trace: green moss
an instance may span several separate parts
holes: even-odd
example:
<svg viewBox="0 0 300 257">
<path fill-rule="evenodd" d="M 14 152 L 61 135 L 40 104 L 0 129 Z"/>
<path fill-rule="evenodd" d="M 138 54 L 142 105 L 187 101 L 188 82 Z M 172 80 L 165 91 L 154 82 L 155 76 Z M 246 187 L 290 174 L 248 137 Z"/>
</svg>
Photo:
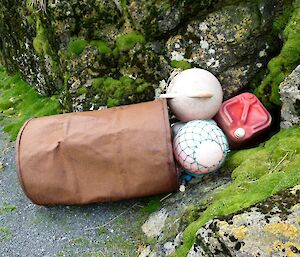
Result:
<svg viewBox="0 0 300 257">
<path fill-rule="evenodd" d="M 14 211 L 16 210 L 16 206 L 6 203 L 5 202 L 1 208 L 0 206 L 0 215 L 5 213 L 9 213 Z"/>
<path fill-rule="evenodd" d="M 78 93 L 81 94 L 85 94 L 89 91 L 88 90 L 86 87 L 82 87 L 78 89 Z"/>
<path fill-rule="evenodd" d="M 11 233 L 12 235 L 11 229 L 6 227 L 0 226 L 0 242 L 4 240 L 9 240 L 11 237 Z"/>
<path fill-rule="evenodd" d="M 293 11 L 294 9 L 292 4 L 293 0 L 285 0 L 284 4 L 282 7 L 283 9 L 281 14 L 276 17 L 275 18 L 272 25 L 272 29 L 275 34 L 278 34 L 282 32 L 290 19 L 292 17 Z"/>
<path fill-rule="evenodd" d="M 174 60 L 172 61 L 171 62 L 171 66 L 174 68 L 184 69 L 183 70 L 191 68 L 191 64 L 189 62 L 185 61 L 179 61 Z"/>
<path fill-rule="evenodd" d="M 101 226 L 97 228 L 96 231 L 99 236 L 105 234 L 109 233 L 108 232 L 108 230 L 105 226 Z"/>
<path fill-rule="evenodd" d="M 84 257 L 105 257 L 108 256 L 103 253 L 104 252 L 98 251 L 98 252 L 94 251 L 95 252 L 87 252 L 82 255 Z"/>
<path fill-rule="evenodd" d="M 52 49 L 48 38 L 51 37 L 49 30 L 44 28 L 40 18 L 37 18 L 36 23 L 36 36 L 33 40 L 33 46 L 36 52 L 39 56 L 44 57 L 46 54 L 49 59 L 50 57 L 50 64 L 53 72 L 52 79 L 57 82 L 60 83 L 58 81 L 61 76 L 61 70 L 57 62 L 58 58 L 57 56 Z"/>
<path fill-rule="evenodd" d="M 141 210 L 141 212 L 149 214 L 156 211 L 157 210 L 161 207 L 161 197 L 159 196 L 154 196 L 156 197 L 152 197 L 152 199 L 148 202 L 147 203 Z"/>
<path fill-rule="evenodd" d="M 35 23 L 34 18 L 31 16 L 27 16 L 26 18 L 29 24 L 33 26 Z"/>
<path fill-rule="evenodd" d="M 119 252 L 121 248 L 122 252 L 123 253 L 119 256 L 131 256 L 133 257 L 137 256 L 136 251 L 135 252 L 136 247 L 135 242 L 134 242 L 131 240 L 124 240 L 124 238 L 119 235 L 116 236 L 116 237 L 112 239 L 107 239 L 109 240 L 105 241 L 105 246 L 108 248 L 112 249 L 117 248 Z M 114 252 L 114 255 L 112 256 L 118 256 Z"/>
<path fill-rule="evenodd" d="M 77 238 L 71 239 L 69 243 L 71 244 L 69 245 L 80 247 L 84 247 L 89 246 L 90 243 L 88 239 L 83 237 L 79 237 Z"/>
<path fill-rule="evenodd" d="M 88 45 L 88 42 L 83 38 L 81 38 L 73 37 L 70 41 L 68 45 L 67 53 L 67 57 L 72 57 L 74 55 L 79 55 L 83 52 L 84 48 Z"/>
<path fill-rule="evenodd" d="M 37 37 L 33 38 L 33 46 L 38 55 L 42 55 L 46 54 L 51 55 L 51 50 L 49 42 L 47 36 L 47 30 L 45 30 L 40 19 L 38 18 L 37 17 L 36 26 L 36 36 Z"/>
<path fill-rule="evenodd" d="M 26 6 L 30 12 L 35 13 L 39 13 L 37 12 L 44 11 L 42 12 L 46 13 L 46 9 L 47 7 L 44 1 L 42 0 L 26 0 Z"/>
<path fill-rule="evenodd" d="M 199 216 L 199 208 L 195 205 L 193 204 L 187 208 L 182 216 L 182 222 L 183 224 L 187 224 L 187 225 L 191 223 L 196 220 Z"/>
<path fill-rule="evenodd" d="M 123 10 L 127 8 L 127 0 L 121 0 L 121 3 Z"/>
<path fill-rule="evenodd" d="M 0 109 L 3 110 L 7 110 L 13 107 L 14 105 L 13 101 L 12 101 L 8 99 L 3 99 L 2 103 L 1 101 L 0 104 Z"/>
<path fill-rule="evenodd" d="M 19 74 L 12 76 L 8 76 L 4 68 L 0 67 L 0 125 L 4 127 L 4 131 L 10 134 L 12 140 L 14 140 L 16 137 L 20 128 L 26 120 L 32 117 L 45 116 L 59 113 L 60 111 L 59 105 L 58 101 L 55 96 L 51 97 L 45 97 L 41 96 L 28 84 L 21 79 Z"/>
<path fill-rule="evenodd" d="M 12 107 L 8 109 L 4 111 L 3 110 L 3 115 L 11 116 L 15 114 L 15 111 L 13 107 Z"/>
<path fill-rule="evenodd" d="M 93 87 L 96 89 L 102 87 L 103 83 L 105 80 L 105 78 L 101 77 L 97 78 L 95 78 L 92 83 Z"/>
<path fill-rule="evenodd" d="M 100 78 L 95 78 L 92 83 L 92 89 L 94 93 L 94 94 L 98 94 L 102 92 L 103 86 L 103 84 L 106 78 L 104 77 L 98 77 Z"/>
<path fill-rule="evenodd" d="M 264 200 L 281 191 L 294 186 L 300 183 L 300 125 L 281 131 L 264 144 L 253 149 L 239 151 L 230 155 L 224 167 L 227 171 L 232 172 L 232 183 L 214 196 L 212 202 L 208 207 L 201 215 L 199 219 L 189 225 L 184 232 L 183 244 L 173 256 L 185 256 L 195 241 L 195 237 L 198 229 L 208 221 L 217 217 L 228 215 L 255 204 Z"/>
<path fill-rule="evenodd" d="M 107 107 L 110 107 L 108 108 L 120 105 L 120 101 L 116 99 L 110 98 L 108 98 L 107 102 L 106 106 L 107 104 Z"/>
<path fill-rule="evenodd" d="M 265 105 L 269 106 L 271 103 L 277 105 L 281 105 L 280 97 L 279 92 L 279 85 L 293 70 L 299 63 L 300 59 L 300 0 L 295 0 L 293 7 L 293 11 L 292 16 L 289 20 L 283 32 L 284 42 L 283 46 L 279 55 L 271 60 L 268 65 L 269 72 L 259 87 L 255 90 L 255 94 L 262 100 Z M 283 26 L 284 23 L 290 15 L 291 10 L 287 10 L 285 15 L 282 18 L 282 20 L 277 20 L 274 25 L 276 31 L 280 30 Z"/>
<path fill-rule="evenodd" d="M 26 6 L 29 11 L 32 12 L 34 11 L 33 4 L 32 0 L 26 0 Z"/>
<path fill-rule="evenodd" d="M 145 42 L 145 37 L 141 34 L 137 32 L 130 32 L 128 33 L 123 35 L 117 38 L 116 42 L 116 46 L 117 52 L 121 52 L 130 50 L 132 48 L 138 43 L 144 44 Z"/>
<path fill-rule="evenodd" d="M 164 2 L 163 3 L 163 4 L 161 8 L 161 10 L 165 13 L 169 12 L 167 11 L 170 10 L 172 6 L 171 6 L 170 2 L 166 2 L 168 1 Z"/>
<path fill-rule="evenodd" d="M 63 76 L 63 82 L 64 80 L 63 87 L 63 88 L 60 94 L 59 98 L 61 102 L 62 108 L 61 112 L 71 112 L 72 110 L 72 104 L 71 95 L 70 95 L 68 82 L 70 78 L 71 77 L 69 72 L 65 72 Z"/>
<path fill-rule="evenodd" d="M 92 84 L 93 88 L 93 92 L 100 95 L 100 105 L 106 105 L 109 107 L 140 102 L 150 100 L 154 97 L 153 86 L 148 83 L 138 79 L 134 80 L 126 76 L 124 76 L 117 79 L 119 80 L 108 77 L 101 77 L 94 79 Z"/>
<path fill-rule="evenodd" d="M 112 54 L 112 50 L 111 49 L 106 42 L 102 41 L 94 41 L 96 40 L 92 41 L 89 43 L 97 48 L 99 53 L 104 55 L 108 55 L 108 56 Z"/>
</svg>

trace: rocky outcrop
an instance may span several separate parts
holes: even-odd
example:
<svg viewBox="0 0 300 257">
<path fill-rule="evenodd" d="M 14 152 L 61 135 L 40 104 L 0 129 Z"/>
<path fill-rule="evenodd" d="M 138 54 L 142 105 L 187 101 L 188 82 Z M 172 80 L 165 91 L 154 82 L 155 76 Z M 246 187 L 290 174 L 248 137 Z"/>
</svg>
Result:
<svg viewBox="0 0 300 257">
<path fill-rule="evenodd" d="M 281 128 L 288 128 L 300 122 L 300 65 L 279 85 L 281 99 L 282 103 L 281 116 Z"/>
<path fill-rule="evenodd" d="M 163 201 L 163 206 L 159 211 L 152 213 L 146 222 L 142 225 L 142 230 L 148 239 L 149 243 L 155 241 L 155 245 L 150 246 L 143 251 L 140 256 L 168 256 L 174 252 L 182 242 L 183 231 L 189 223 L 197 219 L 203 210 L 205 210 L 212 200 L 213 196 L 229 184 L 230 178 L 223 174 L 221 175 L 207 176 L 194 182 L 190 186 L 184 193 L 180 192 L 175 194 Z"/>
<path fill-rule="evenodd" d="M 220 172 L 203 177 L 201 181 L 196 181 L 183 193 L 179 193 L 170 197 L 165 201 L 161 209 L 153 213 L 142 228 L 144 232 L 148 237 L 148 256 L 186 256 L 189 252 L 190 256 L 248 256 L 252 246 L 263 256 L 270 256 L 268 249 L 277 239 L 285 245 L 287 241 L 278 234 L 274 235 L 264 234 L 269 223 L 276 227 L 277 222 L 282 222 L 277 226 L 281 226 L 285 219 L 291 223 L 281 227 L 288 229 L 296 226 L 298 231 L 299 227 L 293 223 L 295 218 L 298 214 L 299 192 L 300 176 L 299 169 L 300 165 L 299 144 L 300 140 L 299 135 L 300 128 L 298 124 L 291 128 L 283 130 L 264 143 L 254 148 L 238 151 L 229 155 L 227 160 Z M 262 247 L 258 244 L 255 235 L 259 236 Z M 270 238 L 274 241 L 263 241 L 263 237 Z M 298 238 L 291 242 L 296 246 Z M 149 229 L 151 223 L 156 229 Z M 246 241 L 249 246 L 242 248 Z M 243 236 L 250 235 L 247 240 Z M 246 252 L 238 251 L 243 248 Z M 261 205 L 257 203 L 267 201 Z M 291 191 L 287 189 L 294 187 Z"/>
<path fill-rule="evenodd" d="M 143 32 L 149 38 L 158 38 L 158 37 L 169 33 L 179 28 L 181 23 L 187 20 L 188 16 L 199 16 L 199 14 L 205 15 L 210 11 L 208 10 L 215 8 L 214 5 L 216 5 L 218 1 L 217 0 L 199 1 L 186 0 L 184 1 L 175 1 L 165 0 L 161 1 L 151 0 L 130 0 L 128 4 L 128 11 L 135 27 L 137 29 Z"/>
<path fill-rule="evenodd" d="M 273 21 L 280 16 L 284 5 L 281 0 L 271 1 L 261 0 L 257 2 L 241 1 L 220 1 L 216 0 L 206 1 L 193 1 L 189 0 L 175 1 L 167 0 L 159 1 L 111 0 L 99 1 L 85 0 L 59 1 L 31 0 L 25 1 L 3 0 L 0 7 L 0 59 L 10 72 L 20 71 L 24 79 L 32 85 L 43 95 L 59 95 L 63 110 L 70 111 L 91 110 L 118 105 L 135 103 L 154 99 L 156 90 L 162 81 L 166 81 L 174 68 L 185 69 L 191 67 L 198 67 L 210 70 L 221 80 L 227 98 L 249 84 L 255 75 L 264 68 L 271 56 L 274 44 L 279 39 L 272 31 Z"/>
<path fill-rule="evenodd" d="M 209 222 L 198 231 L 196 242 L 187 256 L 189 257 L 212 256 L 283 256 L 298 256 L 300 253 L 300 227 L 299 223 L 300 209 L 299 199 L 300 195 L 300 187 L 296 186 L 269 199 L 265 202 L 259 204 L 241 213 L 224 218 L 216 219 Z"/>
<path fill-rule="evenodd" d="M 300 213 L 299 196 L 300 198 L 300 188 L 299 185 L 282 192 L 272 197 L 261 203 L 232 215 L 212 220 L 208 222 L 198 230 L 195 242 L 186 256 L 190 257 L 247 256 L 297 256 L 300 252 L 300 228 L 298 220 Z M 160 256 L 172 256 L 182 243 L 183 232 L 178 233 L 172 240 L 163 236 L 166 228 L 170 229 L 173 233 L 178 232 L 178 224 L 184 223 L 185 218 L 180 218 L 176 215 L 172 217 L 169 209 L 170 217 L 166 219 L 166 209 L 163 209 L 151 216 L 145 224 L 149 224 L 152 219 L 157 223 L 161 220 L 158 216 L 159 213 L 164 213 L 163 221 L 165 228 L 158 234 L 152 234 L 147 236 L 154 237 L 157 245 L 161 246 L 157 248 L 148 246 L 139 256 L 149 257 Z M 191 213 L 196 216 L 201 212 L 201 208 Z M 187 209 L 182 208 L 182 212 L 188 213 Z M 202 195 L 206 198 L 210 193 L 206 192 L 207 195 Z M 153 225 L 153 228 L 158 228 L 158 226 Z M 171 216 L 174 221 L 170 222 Z"/>
<path fill-rule="evenodd" d="M 231 96 L 250 82 L 253 77 L 266 63 L 270 54 L 270 48 L 271 42 L 269 41 L 268 32 L 274 16 L 276 6 L 268 1 L 261 1 L 259 7 L 254 3 L 241 3 L 238 5 L 231 5 L 223 7 L 222 9 L 208 14 L 204 19 L 194 20 L 187 24 L 187 26 L 181 30 L 181 34 L 171 37 L 167 42 L 168 56 L 171 61 L 175 62 L 186 62 L 193 66 L 201 67 L 210 71 L 219 78 L 225 92 L 225 97 Z"/>
</svg>

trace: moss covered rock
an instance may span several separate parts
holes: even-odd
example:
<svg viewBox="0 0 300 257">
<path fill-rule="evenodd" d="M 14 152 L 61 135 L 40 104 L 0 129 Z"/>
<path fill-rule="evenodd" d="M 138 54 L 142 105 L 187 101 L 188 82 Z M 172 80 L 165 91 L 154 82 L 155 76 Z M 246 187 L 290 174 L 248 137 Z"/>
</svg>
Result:
<svg viewBox="0 0 300 257">
<path fill-rule="evenodd" d="M 0 61 L 12 72 L 19 71 L 24 79 L 44 95 L 59 95 L 64 111 L 77 111 L 94 109 L 103 106 L 153 100 L 154 93 L 162 81 L 166 81 L 173 69 L 185 69 L 193 67 L 208 69 L 220 79 L 227 97 L 237 93 L 241 89 L 248 86 L 250 81 L 260 73 L 275 52 L 280 50 L 281 40 L 278 36 L 283 30 L 289 19 L 287 14 L 295 13 L 298 0 L 292 6 L 293 0 L 259 1 L 210 0 L 205 1 L 179 0 L 181 1 L 165 0 L 161 1 L 109 0 L 102 1 L 84 0 L 38 1 L 34 0 L 18 1 L 3 0 L 0 9 Z M 124 76 L 138 81 L 132 84 L 141 85 L 151 85 L 151 87 L 142 87 L 145 91 L 137 96 L 135 90 L 137 86 L 122 88 L 123 94 L 105 95 L 106 89 L 94 90 L 92 81 L 98 78 L 110 78 L 119 82 Z M 283 33 L 285 42 L 294 42 L 295 37 L 293 21 L 298 19 L 296 13 Z M 257 91 L 261 98 L 268 99 L 269 87 L 261 86 Z M 295 61 L 290 58 L 287 67 L 292 67 Z M 286 49 L 291 49 L 291 44 L 287 44 Z M 293 46 L 293 53 L 298 53 Z"/>
<path fill-rule="evenodd" d="M 128 0 L 128 12 L 133 23 L 137 29 L 141 31 L 149 38 L 157 38 L 163 35 L 168 35 L 173 31 L 179 28 L 181 23 L 191 19 L 191 17 L 198 17 L 208 12 L 211 8 L 215 7 L 212 5 L 218 2 L 216 0 L 202 1 L 180 0 L 181 1 L 167 0 L 160 1 L 154 0 L 138 0 L 140 1 L 132 0 Z"/>
<path fill-rule="evenodd" d="M 159 242 L 152 246 L 153 252 L 157 252 L 159 256 L 166 256 L 168 254 L 172 256 L 186 256 L 197 239 L 196 235 L 200 228 L 212 219 L 229 215 L 250 207 L 269 198 L 278 193 L 300 184 L 300 126 L 298 125 L 282 131 L 275 135 L 265 143 L 257 147 L 232 153 L 228 158 L 223 168 L 221 173 L 206 177 L 204 181 L 198 183 L 184 194 L 168 199 L 168 208 L 168 218 L 160 235 L 155 239 Z M 174 244 L 173 250 L 170 252 L 169 243 Z M 177 197 L 180 197 L 180 202 L 176 202 Z M 180 235 L 180 239 L 178 243 L 178 235 Z"/>
<path fill-rule="evenodd" d="M 285 11 L 281 17 L 281 19 L 277 19 L 273 26 L 273 30 L 276 32 L 280 31 L 280 27 L 284 27 L 283 33 L 279 35 L 283 38 L 283 46 L 278 56 L 274 57 L 268 64 L 268 69 L 267 74 L 260 85 L 256 88 L 256 93 L 266 105 L 281 105 L 279 90 L 279 86 L 282 81 L 296 68 L 300 61 L 300 0 L 295 0 L 292 6 L 287 6 Z"/>
<path fill-rule="evenodd" d="M 219 192 L 230 183 L 230 178 L 224 174 L 222 175 L 208 176 L 203 180 L 196 183 L 192 186 L 184 193 L 175 194 L 163 201 L 161 208 L 157 211 L 151 214 L 147 221 L 143 224 L 142 229 L 145 234 L 152 253 L 156 252 L 158 256 L 168 256 L 173 253 L 181 244 L 183 235 L 182 231 L 186 228 L 188 224 L 199 218 L 202 212 L 210 205 L 214 195 Z"/>
<path fill-rule="evenodd" d="M 33 7 L 25 1 L 20 2 L 12 0 L 14 1 L 2 1 L 0 8 L 0 29 L 1 35 L 0 44 L 0 48 L 2 63 L 7 68 L 9 72 L 21 72 L 22 77 L 29 83 L 35 86 L 35 87 L 41 94 L 48 95 L 54 94 L 61 87 L 60 73 L 57 64 L 58 59 L 55 53 L 56 49 L 51 48 L 56 43 L 53 41 L 52 32 L 49 22 L 45 17 L 41 18 L 37 15 L 37 11 L 31 8 Z"/>
<path fill-rule="evenodd" d="M 300 228 L 298 218 L 300 215 L 300 206 L 298 200 L 300 196 L 300 187 L 297 186 L 276 195 L 263 202 L 256 205 L 238 214 L 213 220 L 204 225 L 197 233 L 197 238 L 195 243 L 189 252 L 188 256 L 249 256 L 253 255 L 258 256 L 297 256 L 300 252 Z"/>
</svg>

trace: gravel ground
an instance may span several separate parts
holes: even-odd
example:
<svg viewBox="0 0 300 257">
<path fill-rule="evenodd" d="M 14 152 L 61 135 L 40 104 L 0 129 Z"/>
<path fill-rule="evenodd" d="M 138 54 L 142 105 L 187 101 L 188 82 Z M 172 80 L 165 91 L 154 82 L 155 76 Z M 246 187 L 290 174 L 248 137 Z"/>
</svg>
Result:
<svg viewBox="0 0 300 257">
<path fill-rule="evenodd" d="M 25 196 L 19 184 L 16 173 L 15 162 L 15 153 L 14 142 L 9 142 L 6 135 L 0 131 L 0 256 L 10 257 L 21 256 L 27 257 L 42 256 L 118 256 L 137 256 L 136 250 L 139 242 L 133 239 L 140 233 L 140 226 L 147 216 L 140 211 L 141 207 L 147 200 L 140 200 L 84 206 L 71 206 L 43 207 L 32 204 Z M 1 162 L 3 166 L 1 169 Z"/>
</svg>

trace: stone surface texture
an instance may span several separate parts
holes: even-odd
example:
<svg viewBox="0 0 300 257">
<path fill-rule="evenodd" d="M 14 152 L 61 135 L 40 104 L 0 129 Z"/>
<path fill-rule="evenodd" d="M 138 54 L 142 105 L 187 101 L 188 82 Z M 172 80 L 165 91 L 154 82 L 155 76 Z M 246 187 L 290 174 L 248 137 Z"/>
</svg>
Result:
<svg viewBox="0 0 300 257">
<path fill-rule="evenodd" d="M 298 185 L 273 196 L 261 203 L 255 205 L 238 213 L 209 221 L 197 231 L 196 241 L 187 256 L 190 257 L 216 257 L 235 256 L 242 257 L 246 256 L 281 257 L 287 256 L 296 257 L 300 255 L 300 227 L 299 223 L 300 211 L 300 187 Z M 193 202 L 184 200 L 185 204 L 180 208 L 172 211 L 172 203 L 167 203 L 169 207 L 165 208 L 169 214 L 168 220 L 165 222 L 165 226 L 160 235 L 155 236 L 155 244 L 149 245 L 140 256 L 146 257 L 155 256 L 171 256 L 182 243 L 182 232 L 187 216 L 192 215 L 190 218 L 197 218 L 209 203 L 209 199 L 212 195 L 212 188 L 215 187 L 214 191 L 220 190 L 222 186 L 216 184 L 213 179 L 209 180 L 199 184 L 198 186 L 205 186 L 204 190 L 197 189 L 205 201 L 198 205 L 197 209 L 192 210 Z M 195 193 L 195 188 L 191 188 L 183 197 L 189 197 Z M 166 231 L 172 232 L 167 234 Z M 173 222 L 169 222 L 172 218 Z M 171 202 L 175 200 L 170 199 Z"/>
<path fill-rule="evenodd" d="M 300 122 L 300 64 L 280 85 L 280 92 L 282 104 L 281 113 L 281 128 L 288 128 Z"/>
<path fill-rule="evenodd" d="M 174 253 L 179 245 L 180 246 L 182 239 L 182 233 L 189 223 L 195 220 L 200 216 L 201 212 L 205 210 L 212 200 L 214 195 L 227 186 L 230 182 L 229 176 L 222 174 L 214 174 L 216 175 L 209 176 L 199 179 L 195 179 L 189 186 L 184 193 L 180 192 L 172 195 L 164 200 L 161 209 L 153 213 L 142 226 L 143 231 L 150 242 L 155 242 L 155 244 L 151 244 L 140 256 L 168 256 Z"/>
<path fill-rule="evenodd" d="M 198 231 L 196 242 L 190 251 L 187 257 L 198 256 L 283 256 L 299 256 L 300 252 L 300 228 L 299 224 L 300 210 L 299 200 L 300 194 L 300 186 L 295 187 L 272 197 L 265 202 L 258 204 L 251 208 L 245 211 L 225 218 L 216 219 L 209 222 Z"/>
<path fill-rule="evenodd" d="M 58 94 L 64 111 L 96 110 L 100 108 L 151 100 L 155 98 L 155 91 L 163 81 L 167 79 L 174 68 L 185 69 L 189 67 L 197 67 L 210 70 L 222 83 L 226 98 L 231 96 L 248 85 L 258 72 L 262 71 L 271 57 L 280 40 L 272 31 L 272 24 L 275 18 L 282 13 L 283 5 L 282 0 L 270 1 L 263 0 L 255 1 L 220 1 L 216 0 L 200 1 L 182 0 L 178 1 L 168 0 L 159 1 L 153 0 L 128 1 L 112 0 L 99 1 L 83 0 L 60 1 L 30 0 L 25 1 L 3 0 L 0 7 L 0 62 L 11 72 L 20 72 L 23 78 L 44 95 Z"/>
<path fill-rule="evenodd" d="M 229 97 L 248 84 L 251 79 L 258 71 L 262 67 L 266 64 L 270 50 L 267 31 L 270 27 L 270 23 L 275 12 L 275 6 L 266 1 L 261 3 L 260 8 L 254 3 L 241 3 L 237 5 L 231 5 L 223 7 L 222 9 L 208 14 L 204 19 L 194 20 L 187 24 L 186 28 L 182 29 L 182 33 L 171 37 L 167 42 L 168 56 L 171 60 L 178 61 L 186 61 L 194 65 L 208 70 L 215 74 L 220 80 L 225 92 L 225 97 Z"/>
</svg>

